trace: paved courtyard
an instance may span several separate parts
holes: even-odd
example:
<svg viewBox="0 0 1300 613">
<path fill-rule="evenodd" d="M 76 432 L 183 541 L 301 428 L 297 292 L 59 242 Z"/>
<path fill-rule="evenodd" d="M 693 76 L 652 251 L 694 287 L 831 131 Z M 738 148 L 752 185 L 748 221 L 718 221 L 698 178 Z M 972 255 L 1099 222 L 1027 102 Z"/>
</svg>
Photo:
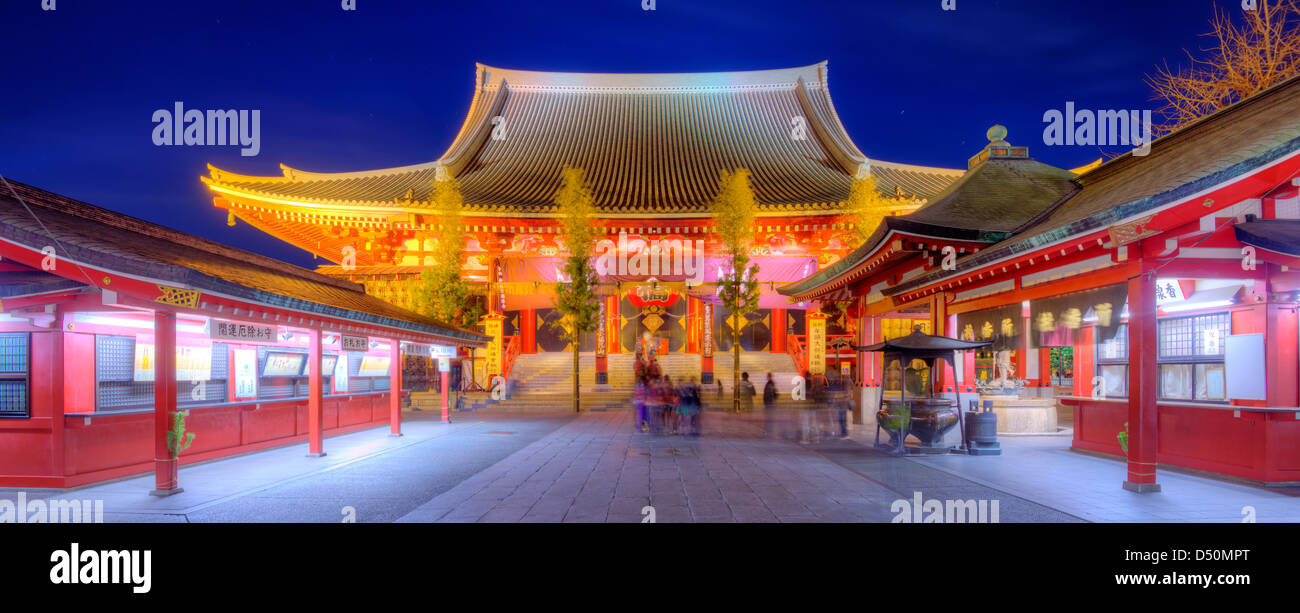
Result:
<svg viewBox="0 0 1300 613">
<path fill-rule="evenodd" d="M 448 426 L 429 414 L 407 413 L 403 437 L 389 438 L 386 426 L 327 439 L 325 458 L 305 458 L 305 445 L 295 445 L 182 468 L 179 479 L 186 492 L 166 498 L 151 497 L 152 475 L 63 492 L 25 491 L 23 497 L 104 501 L 105 521 L 252 522 L 641 522 L 653 516 L 655 522 L 887 522 L 896 517 L 890 506 L 899 499 L 997 501 L 1000 522 L 1152 521 L 1156 522 L 1241 521 L 1248 506 L 1259 521 L 1300 521 L 1300 488 L 1268 489 L 1166 471 L 1161 472 L 1162 494 L 1136 495 L 1121 489 L 1123 463 L 1068 451 L 1069 437 L 1004 437 L 1004 456 L 899 458 L 879 454 L 870 447 L 870 430 L 858 427 L 849 439 L 810 443 L 766 436 L 758 417 L 707 412 L 702 437 L 634 433 L 629 412 L 595 412 L 582 414 L 526 415 L 467 413 Z M 0 499 L 16 499 L 18 490 L 0 490 Z"/>
</svg>

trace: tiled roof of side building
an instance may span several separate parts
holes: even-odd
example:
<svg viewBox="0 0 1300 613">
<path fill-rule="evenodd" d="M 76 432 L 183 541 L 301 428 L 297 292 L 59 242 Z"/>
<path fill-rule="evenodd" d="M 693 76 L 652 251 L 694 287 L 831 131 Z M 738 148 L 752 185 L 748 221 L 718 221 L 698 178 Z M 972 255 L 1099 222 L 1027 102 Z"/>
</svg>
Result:
<svg viewBox="0 0 1300 613">
<path fill-rule="evenodd" d="M 207 240 L 9 180 L 10 185 L 37 216 L 39 223 L 7 189 L 0 190 L 0 237 L 38 250 L 55 240 L 69 260 L 115 272 L 147 278 L 263 304 L 434 336 L 480 346 L 486 338 L 476 332 L 450 326 L 367 295 L 359 284 L 333 278 L 269 258 Z"/>
<path fill-rule="evenodd" d="M 1155 140 L 1147 156 L 1125 153 L 1076 178 L 1081 190 L 1058 206 L 1029 221 L 1012 236 L 974 254 L 959 259 L 957 272 L 938 271 L 905 282 L 887 290 L 887 294 L 899 293 L 1023 252 L 1032 251 L 1064 239 L 1103 229 L 1183 199 L 1244 174 L 1248 174 L 1300 151 L 1300 75 Z"/>
<path fill-rule="evenodd" d="M 830 100 L 824 63 L 799 68 L 741 72 L 672 74 L 586 74 L 506 70 L 479 65 L 474 100 L 458 136 L 440 160 L 406 167 L 350 173 L 310 173 L 284 167 L 284 177 L 252 177 L 212 169 L 208 184 L 241 195 L 324 205 L 387 206 L 404 203 L 416 208 L 426 200 L 439 164 L 445 164 L 459 180 L 469 209 L 487 213 L 545 214 L 551 211 L 563 164 L 584 168 L 598 206 L 607 214 L 670 213 L 704 213 L 715 194 L 719 171 L 749 168 L 761 208 L 770 211 L 836 211 L 847 197 L 853 177 L 866 158 L 851 142 Z M 871 161 L 880 191 L 928 199 L 944 190 L 962 171 Z"/>
<path fill-rule="evenodd" d="M 1005 129 L 998 126 L 989 131 L 991 143 L 973 159 L 967 172 L 931 201 L 904 217 L 886 217 L 867 241 L 837 263 L 801 281 L 780 289 L 780 293 L 796 296 L 815 290 L 850 271 L 871 255 L 891 231 L 963 241 L 993 243 L 1010 235 L 1013 230 L 1047 211 L 1078 190 L 1074 181 L 1075 173 L 1038 162 L 1028 157 L 1028 149 L 1021 147 L 1013 147 L 1004 141 Z"/>
</svg>

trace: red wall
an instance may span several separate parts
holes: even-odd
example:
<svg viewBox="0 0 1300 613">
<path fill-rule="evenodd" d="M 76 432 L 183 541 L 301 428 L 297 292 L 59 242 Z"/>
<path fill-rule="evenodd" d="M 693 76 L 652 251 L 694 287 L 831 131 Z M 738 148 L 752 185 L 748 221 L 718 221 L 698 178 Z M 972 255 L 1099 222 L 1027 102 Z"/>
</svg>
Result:
<svg viewBox="0 0 1300 613">
<path fill-rule="evenodd" d="M 77 325 L 77 331 L 64 331 L 64 419 L 58 420 L 53 391 L 59 366 L 54 362 L 54 331 L 21 322 L 0 323 L 0 330 L 31 333 L 30 376 L 30 418 L 0 420 L 0 487 L 69 487 L 154 471 L 154 415 L 150 412 L 120 415 L 95 415 L 95 332 L 122 333 L 92 325 Z M 188 429 L 196 434 L 193 445 L 180 456 L 181 465 L 303 441 L 307 439 L 307 400 L 271 401 L 239 406 L 218 406 L 190 408 Z M 389 423 L 388 392 L 324 399 L 322 429 L 326 434 L 339 434 Z M 147 343 L 150 335 L 129 330 Z"/>
<path fill-rule="evenodd" d="M 1232 409 L 1214 409 L 1161 403 L 1158 409 L 1158 430 L 1157 459 L 1160 463 L 1237 476 L 1269 483 L 1300 482 L 1300 447 L 1293 443 L 1300 438 L 1300 420 L 1295 412 L 1274 412 L 1252 411 L 1242 406 L 1237 417 Z M 1127 420 L 1127 401 L 1064 400 L 1075 407 L 1074 448 L 1123 455 L 1116 438 Z"/>
</svg>

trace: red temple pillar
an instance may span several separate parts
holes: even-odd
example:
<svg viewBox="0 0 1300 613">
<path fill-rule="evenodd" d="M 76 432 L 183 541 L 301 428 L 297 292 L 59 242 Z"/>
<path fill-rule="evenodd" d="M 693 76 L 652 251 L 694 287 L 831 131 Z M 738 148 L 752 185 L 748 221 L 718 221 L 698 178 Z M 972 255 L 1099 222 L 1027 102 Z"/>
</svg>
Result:
<svg viewBox="0 0 1300 613">
<path fill-rule="evenodd" d="M 68 382 L 67 364 L 65 360 L 67 339 L 65 333 L 66 328 L 65 315 L 61 310 L 57 310 L 51 326 L 52 349 L 51 353 L 50 374 L 51 426 L 50 430 L 51 438 L 51 474 L 57 477 L 65 476 L 66 462 L 64 435 L 66 425 L 64 419 L 65 412 L 66 386 Z"/>
<path fill-rule="evenodd" d="M 1027 368 L 1028 362 L 1027 356 L 1031 342 L 1030 335 L 1033 329 L 1031 320 L 1028 313 L 1024 313 L 1022 317 L 1018 319 L 1021 333 L 1018 346 L 1014 354 L 1015 377 L 1021 379 L 1028 380 L 1028 372 Z"/>
<path fill-rule="evenodd" d="M 787 309 L 783 308 L 774 308 L 771 310 L 770 321 L 771 342 L 770 349 L 770 353 L 787 353 L 786 343 L 787 327 Z"/>
<path fill-rule="evenodd" d="M 1266 401 L 1269 406 L 1297 406 L 1298 396 L 1298 385 L 1296 375 L 1298 362 L 1297 333 L 1298 319 L 1296 307 L 1292 305 L 1268 304 L 1265 326 L 1265 339 L 1266 355 L 1265 364 L 1266 386 Z"/>
<path fill-rule="evenodd" d="M 403 364 L 400 339 L 395 338 L 390 339 L 391 347 L 389 394 L 390 426 L 390 432 L 389 436 L 398 437 L 402 436 L 401 425 L 401 387 Z"/>
<path fill-rule="evenodd" d="M 1095 326 L 1088 325 L 1080 328 L 1074 333 L 1073 358 L 1073 378 L 1072 395 L 1079 397 L 1091 397 L 1093 389 L 1095 342 L 1096 344 Z"/>
<path fill-rule="evenodd" d="M 1150 260 L 1143 260 L 1142 273 L 1128 281 L 1129 320 L 1128 325 L 1129 344 L 1128 425 L 1128 478 L 1123 484 L 1124 489 L 1140 493 L 1160 491 L 1160 486 L 1156 481 L 1158 429 L 1158 395 L 1159 376 L 1157 362 L 1157 313 L 1154 272 Z"/>
<path fill-rule="evenodd" d="M 613 354 L 620 353 L 619 297 L 616 295 L 606 296 L 606 312 L 608 332 L 607 343 L 607 354 Z"/>
<path fill-rule="evenodd" d="M 320 366 L 322 357 L 321 336 L 320 330 L 310 328 L 308 332 L 309 340 L 309 352 L 308 359 L 310 364 L 317 365 L 311 369 L 309 375 L 309 388 L 307 414 L 308 427 L 309 457 L 321 457 L 327 455 L 323 450 L 322 424 L 323 420 L 323 404 Z M 341 355 L 339 360 L 347 360 L 346 355 Z"/>
<path fill-rule="evenodd" d="M 701 307 L 700 327 L 701 331 L 700 340 L 701 362 L 701 384 L 710 384 L 714 382 L 713 358 L 713 304 L 706 302 L 702 302 Z"/>
<path fill-rule="evenodd" d="M 441 414 L 441 421 L 444 423 L 449 423 L 449 388 L 450 372 L 442 372 L 440 378 Z"/>
<path fill-rule="evenodd" d="M 947 305 L 945 300 L 946 294 L 942 293 L 931 296 L 929 306 L 930 326 L 934 336 L 948 336 L 948 320 Z M 951 391 L 948 387 L 948 383 L 951 379 L 950 370 L 953 366 L 949 360 L 941 360 L 943 366 L 936 369 L 935 374 L 934 389 L 944 392 Z"/>
<path fill-rule="evenodd" d="M 159 310 L 154 314 L 154 380 L 155 488 L 150 494 L 157 496 L 169 496 L 183 491 L 178 484 L 177 460 L 173 455 L 167 441 L 167 437 L 177 405 L 176 364 L 176 314 Z"/>
<path fill-rule="evenodd" d="M 524 354 L 536 354 L 536 310 L 531 308 L 520 310 L 519 321 L 519 331 L 521 346 L 520 352 Z"/>
<path fill-rule="evenodd" d="M 685 352 L 693 354 L 700 352 L 700 302 L 697 298 L 688 295 L 686 298 L 687 302 L 686 329 L 686 343 Z"/>
<path fill-rule="evenodd" d="M 1051 360 L 1051 347 L 1042 347 L 1038 349 L 1037 356 L 1039 367 L 1039 373 L 1040 385 L 1043 387 L 1051 387 L 1053 383 Z"/>
</svg>

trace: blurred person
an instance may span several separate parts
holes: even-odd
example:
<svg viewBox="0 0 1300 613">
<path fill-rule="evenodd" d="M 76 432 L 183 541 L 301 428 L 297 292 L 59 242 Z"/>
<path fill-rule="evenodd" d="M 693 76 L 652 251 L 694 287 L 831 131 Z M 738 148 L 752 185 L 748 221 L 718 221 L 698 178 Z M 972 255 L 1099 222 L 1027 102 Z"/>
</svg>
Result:
<svg viewBox="0 0 1300 613">
<path fill-rule="evenodd" d="M 767 380 L 765 384 L 763 396 L 765 424 L 765 431 L 769 437 L 774 435 L 776 430 L 776 414 L 775 403 L 778 393 L 773 379 L 773 375 L 770 371 L 767 375 Z"/>
<path fill-rule="evenodd" d="M 756 389 L 749 380 L 749 376 L 747 372 L 741 372 L 740 393 L 741 410 L 745 411 L 749 411 L 753 409 L 753 399 L 756 394 Z"/>
<path fill-rule="evenodd" d="M 690 401 L 690 407 L 689 416 L 690 427 L 689 434 L 693 436 L 699 436 L 701 432 L 701 419 L 703 410 L 700 387 L 692 376 L 688 378 L 687 389 Z"/>
<path fill-rule="evenodd" d="M 847 426 L 848 420 L 848 414 L 850 410 L 849 403 L 849 395 L 845 389 L 837 393 L 837 399 L 835 405 L 836 415 L 838 422 L 838 437 L 843 438 L 848 437 L 848 430 Z"/>
<path fill-rule="evenodd" d="M 677 390 L 672 383 L 671 378 L 667 375 L 663 375 L 663 388 L 664 392 L 663 403 L 661 407 L 666 432 L 669 434 L 677 434 L 679 427 L 679 422 L 677 409 L 679 405 L 679 395 Z"/>
<path fill-rule="evenodd" d="M 643 374 L 637 376 L 634 395 L 635 413 L 635 430 L 639 432 L 645 432 L 649 427 L 649 418 L 647 408 L 647 404 L 649 400 L 650 388 L 648 379 Z"/>
</svg>

